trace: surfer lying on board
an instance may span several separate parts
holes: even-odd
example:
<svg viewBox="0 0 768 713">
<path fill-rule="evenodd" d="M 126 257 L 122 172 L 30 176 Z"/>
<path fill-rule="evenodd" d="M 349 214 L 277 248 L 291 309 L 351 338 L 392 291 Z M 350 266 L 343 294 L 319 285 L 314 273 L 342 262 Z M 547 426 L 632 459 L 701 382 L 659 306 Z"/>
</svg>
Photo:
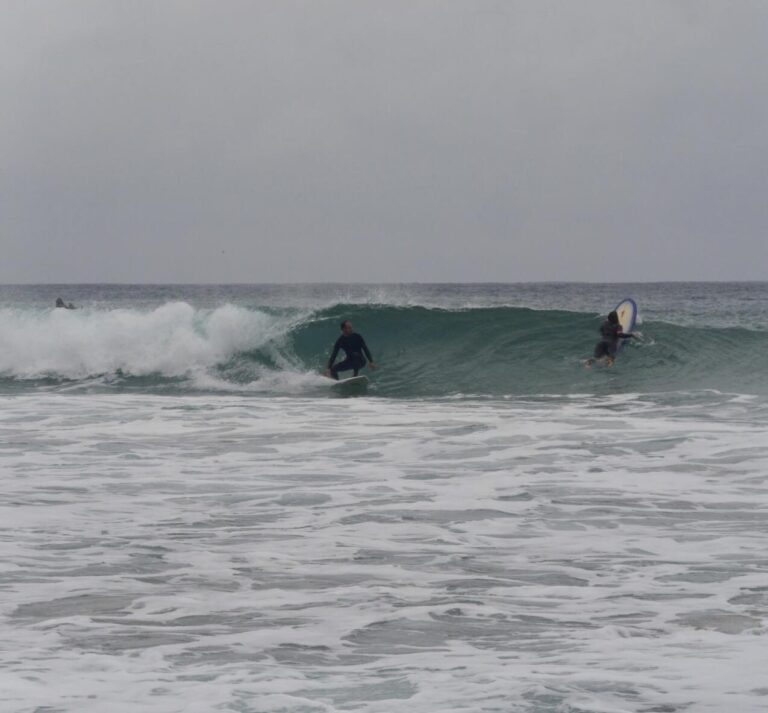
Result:
<svg viewBox="0 0 768 713">
<path fill-rule="evenodd" d="M 631 338 L 636 338 L 635 333 L 624 333 L 620 324 L 617 312 L 613 311 L 608 314 L 608 318 L 603 322 L 600 328 L 601 339 L 595 346 L 593 358 L 587 360 L 585 366 L 590 367 L 598 360 L 605 358 L 606 363 L 609 367 L 613 365 L 621 340 Z"/>
<path fill-rule="evenodd" d="M 376 368 L 373 358 L 362 336 L 354 332 L 350 320 L 344 320 L 340 325 L 342 335 L 337 339 L 324 374 L 338 381 L 338 373 L 342 371 L 354 370 L 354 376 L 358 375 L 358 370 L 366 365 L 366 356 L 368 360 L 368 366 L 372 369 Z M 346 358 L 334 366 L 334 362 L 340 349 L 345 352 Z"/>
</svg>

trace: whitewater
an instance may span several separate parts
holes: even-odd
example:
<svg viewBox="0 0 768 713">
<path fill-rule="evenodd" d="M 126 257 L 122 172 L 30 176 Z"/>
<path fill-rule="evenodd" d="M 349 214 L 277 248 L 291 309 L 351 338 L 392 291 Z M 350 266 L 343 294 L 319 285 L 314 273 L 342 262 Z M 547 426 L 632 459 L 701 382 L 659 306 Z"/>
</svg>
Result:
<svg viewBox="0 0 768 713">
<path fill-rule="evenodd" d="M 763 711 L 768 703 L 764 658 L 768 618 L 768 283 L 668 284 L 603 285 L 0 286 L 0 710 L 16 713 L 218 711 L 307 713 L 344 711 L 644 713 Z M 366 339 L 380 367 L 365 395 L 338 396 L 319 373 L 346 317 Z M 628 295 L 639 302 L 642 339 L 626 347 L 613 369 L 583 369 L 605 313 Z M 79 309 L 53 310 L 58 295 Z"/>
</svg>

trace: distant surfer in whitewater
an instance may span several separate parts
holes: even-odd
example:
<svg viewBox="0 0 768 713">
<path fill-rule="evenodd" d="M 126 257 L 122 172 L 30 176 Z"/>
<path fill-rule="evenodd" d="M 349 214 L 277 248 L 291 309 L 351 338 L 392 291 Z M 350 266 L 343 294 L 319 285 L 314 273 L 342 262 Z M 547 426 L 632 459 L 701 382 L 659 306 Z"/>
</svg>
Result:
<svg viewBox="0 0 768 713">
<path fill-rule="evenodd" d="M 593 358 L 587 360 L 584 366 L 591 367 L 596 361 L 605 359 L 607 366 L 613 366 L 618 348 L 621 343 L 621 340 L 631 338 L 638 338 L 634 333 L 624 333 L 620 324 L 618 314 L 615 310 L 608 314 L 607 319 L 603 322 L 600 328 L 601 339 L 595 346 Z"/>
<path fill-rule="evenodd" d="M 57 308 L 72 309 L 76 309 L 76 308 L 72 303 L 66 304 L 65 304 L 63 299 L 60 297 L 56 299 L 55 306 Z"/>
<path fill-rule="evenodd" d="M 354 376 L 358 376 L 358 371 L 366 365 L 366 356 L 368 361 L 368 365 L 372 370 L 376 368 L 373 358 L 362 336 L 353 331 L 352 323 L 348 320 L 344 320 L 340 325 L 342 335 L 337 340 L 333 348 L 326 370 L 325 375 L 338 381 L 338 372 L 353 370 Z M 339 350 L 343 350 L 346 356 L 344 360 L 334 365 Z"/>
</svg>

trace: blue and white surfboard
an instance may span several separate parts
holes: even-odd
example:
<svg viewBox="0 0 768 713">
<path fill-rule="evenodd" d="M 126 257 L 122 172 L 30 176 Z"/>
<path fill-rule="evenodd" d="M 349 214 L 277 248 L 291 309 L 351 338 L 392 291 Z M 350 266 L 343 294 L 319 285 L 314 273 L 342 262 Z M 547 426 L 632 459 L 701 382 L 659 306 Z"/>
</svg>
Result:
<svg viewBox="0 0 768 713">
<path fill-rule="evenodd" d="M 625 298 L 615 308 L 623 333 L 629 333 L 633 331 L 635 327 L 637 316 L 637 304 L 632 298 Z M 622 340 L 619 349 L 621 348 L 626 340 Z"/>
</svg>

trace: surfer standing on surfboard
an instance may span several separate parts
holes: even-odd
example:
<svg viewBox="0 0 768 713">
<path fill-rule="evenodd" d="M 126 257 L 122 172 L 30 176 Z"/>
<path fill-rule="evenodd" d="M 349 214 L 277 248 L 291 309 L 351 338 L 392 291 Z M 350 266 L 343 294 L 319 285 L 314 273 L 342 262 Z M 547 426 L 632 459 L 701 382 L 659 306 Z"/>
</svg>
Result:
<svg viewBox="0 0 768 713">
<path fill-rule="evenodd" d="M 614 310 L 608 314 L 607 318 L 602 324 L 600 328 L 601 339 L 596 345 L 594 351 L 594 357 L 588 360 L 585 364 L 588 368 L 596 361 L 605 358 L 607 366 L 612 366 L 615 360 L 615 356 L 622 339 L 632 338 L 636 338 L 635 333 L 623 333 L 617 312 Z"/>
<path fill-rule="evenodd" d="M 369 366 L 372 370 L 376 368 L 373 358 L 362 336 L 353 331 L 352 323 L 348 320 L 344 320 L 340 325 L 342 335 L 337 339 L 324 374 L 338 381 L 338 372 L 354 370 L 354 377 L 358 375 L 359 369 L 365 366 L 367 357 Z M 346 358 L 334 366 L 334 362 L 340 349 L 345 352 Z"/>
</svg>

